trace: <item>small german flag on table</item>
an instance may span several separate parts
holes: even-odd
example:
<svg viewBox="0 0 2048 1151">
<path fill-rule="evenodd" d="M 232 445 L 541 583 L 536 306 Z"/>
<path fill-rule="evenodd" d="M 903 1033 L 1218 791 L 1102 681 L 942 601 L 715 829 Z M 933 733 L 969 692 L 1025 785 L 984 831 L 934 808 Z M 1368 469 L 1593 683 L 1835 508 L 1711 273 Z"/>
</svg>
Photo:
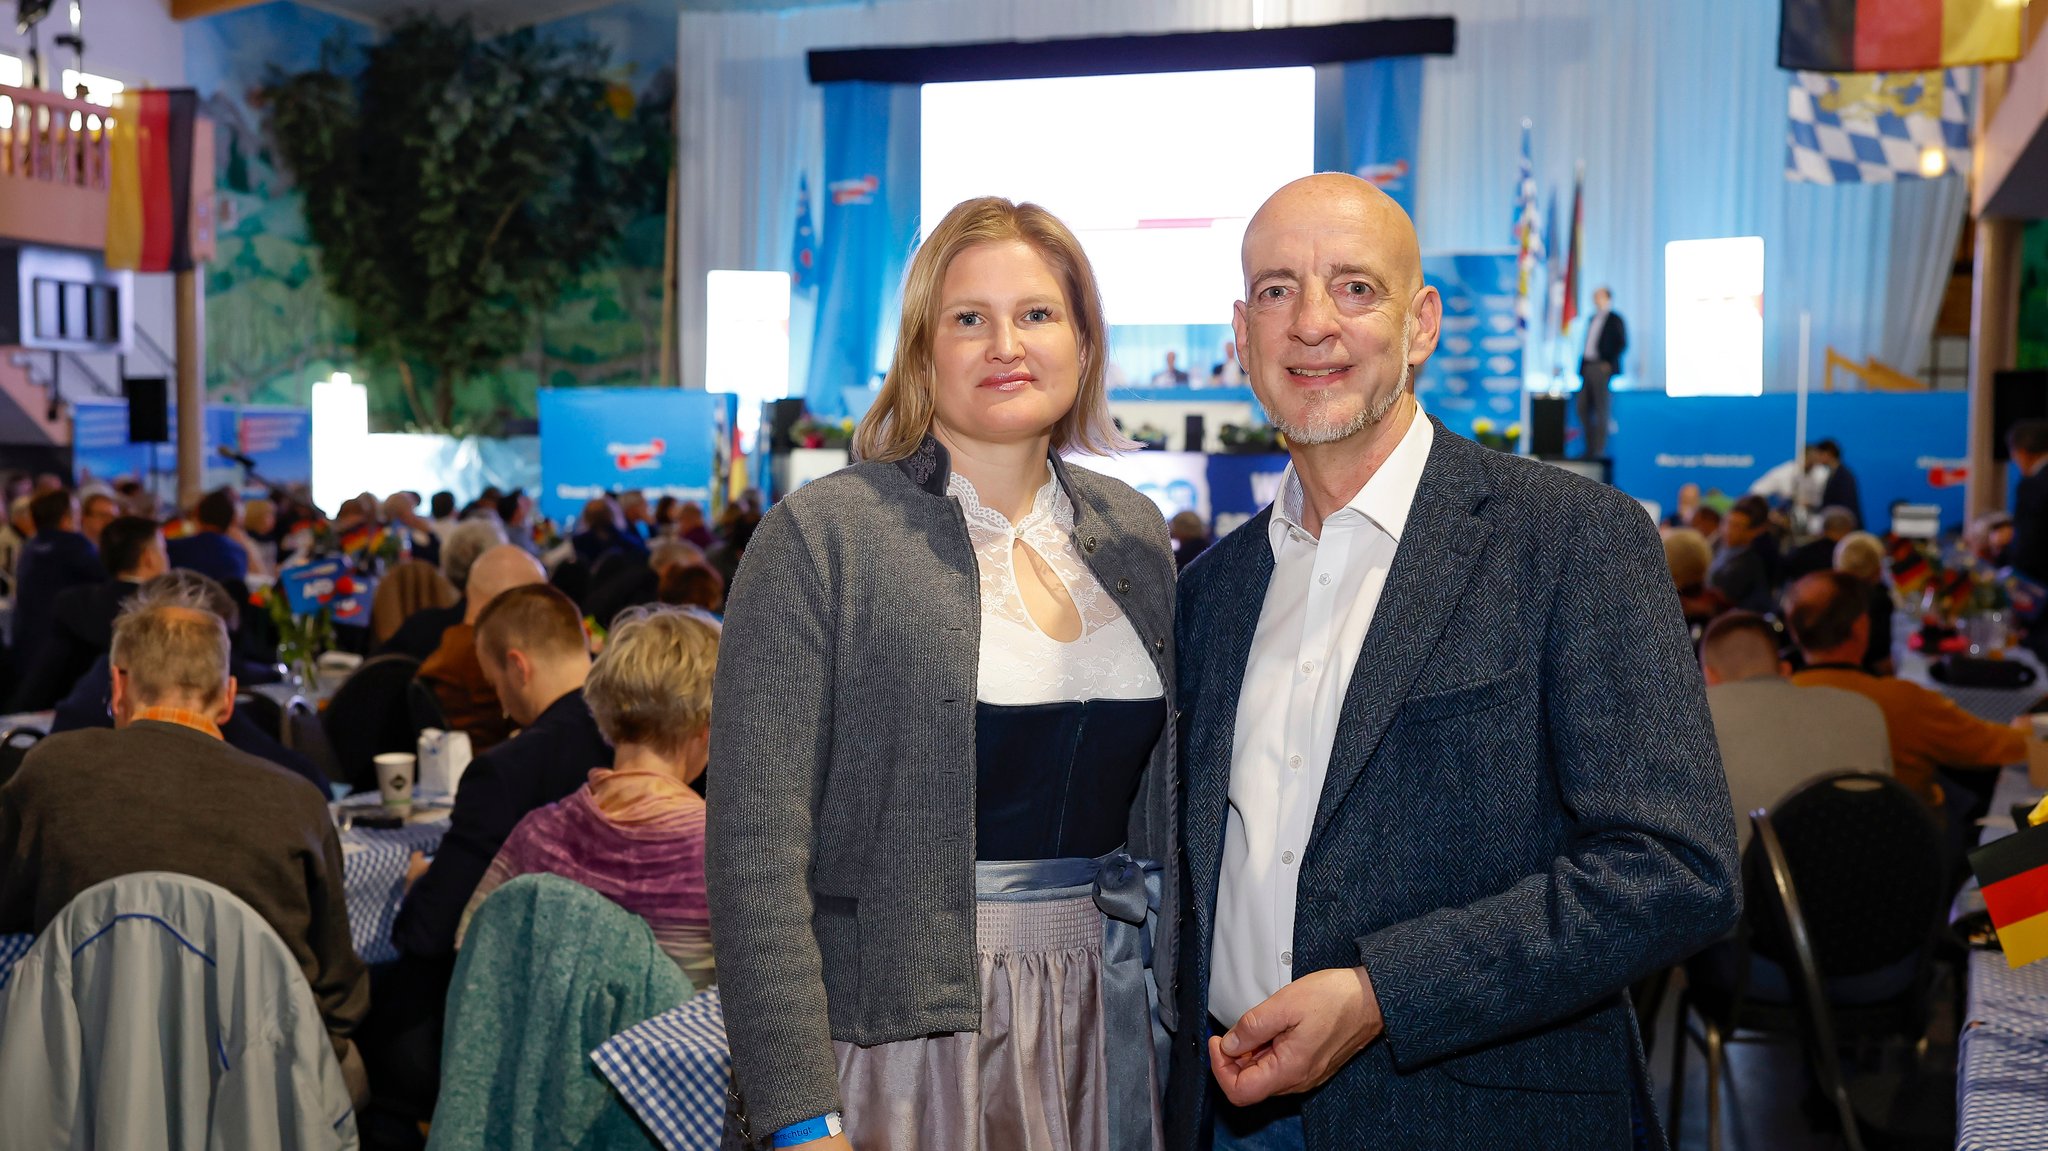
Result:
<svg viewBox="0 0 2048 1151">
<path fill-rule="evenodd" d="M 1970 854 L 1969 861 L 1978 879 L 1989 914 L 2010 967 L 2019 967 L 2048 955 L 2048 824 L 2036 822 L 2048 816 L 2048 799 L 2033 814 L 2030 826 L 1983 846 Z"/>
<path fill-rule="evenodd" d="M 1791 70 L 1822 72 L 1916 71 L 2017 59 L 2021 46 L 2025 0 L 1782 0 L 1779 67 Z"/>
</svg>

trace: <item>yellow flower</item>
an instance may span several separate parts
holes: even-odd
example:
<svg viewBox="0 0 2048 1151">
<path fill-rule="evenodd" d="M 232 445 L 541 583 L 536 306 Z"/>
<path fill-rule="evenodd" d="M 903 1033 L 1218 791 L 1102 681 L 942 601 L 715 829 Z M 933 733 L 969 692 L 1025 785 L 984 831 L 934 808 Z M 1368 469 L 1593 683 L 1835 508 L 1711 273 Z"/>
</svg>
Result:
<svg viewBox="0 0 2048 1151">
<path fill-rule="evenodd" d="M 1509 425 L 1505 432 L 1505 436 L 1511 440 L 1518 440 L 1523 433 L 1522 426 L 1518 423 Z"/>
<path fill-rule="evenodd" d="M 1482 417 L 1473 421 L 1472 430 L 1475 435 L 1485 435 L 1494 432 L 1494 424 L 1490 419 Z"/>
</svg>

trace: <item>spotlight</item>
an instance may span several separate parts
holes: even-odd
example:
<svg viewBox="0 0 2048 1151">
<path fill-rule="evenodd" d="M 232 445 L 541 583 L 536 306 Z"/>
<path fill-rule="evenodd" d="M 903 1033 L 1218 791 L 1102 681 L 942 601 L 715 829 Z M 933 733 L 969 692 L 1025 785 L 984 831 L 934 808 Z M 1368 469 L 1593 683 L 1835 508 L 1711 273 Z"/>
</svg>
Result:
<svg viewBox="0 0 2048 1151">
<path fill-rule="evenodd" d="M 1931 147 L 1922 150 L 1919 160 L 1919 171 L 1922 176 L 1930 179 L 1942 176 L 1947 170 L 1947 157 L 1944 149 Z"/>
</svg>

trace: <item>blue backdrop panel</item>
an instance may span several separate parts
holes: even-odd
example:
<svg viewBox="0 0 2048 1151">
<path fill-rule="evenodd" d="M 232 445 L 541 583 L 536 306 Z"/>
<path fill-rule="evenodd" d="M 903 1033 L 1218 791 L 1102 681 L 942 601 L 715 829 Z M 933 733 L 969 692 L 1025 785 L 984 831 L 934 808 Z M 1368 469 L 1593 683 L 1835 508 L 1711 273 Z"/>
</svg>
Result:
<svg viewBox="0 0 2048 1151">
<path fill-rule="evenodd" d="M 1413 390 L 1422 407 L 1460 435 L 1471 436 L 1474 419 L 1490 418 L 1501 431 L 1519 420 L 1522 407 L 1522 339 L 1517 330 L 1516 307 L 1517 266 L 1515 252 L 1498 252 L 1425 255 L 1423 260 L 1425 280 L 1437 288 L 1443 300 L 1443 327 L 1437 350 L 1416 374 Z"/>
<path fill-rule="evenodd" d="M 877 365 L 879 336 L 897 305 L 898 283 L 916 230 L 918 203 L 918 87 L 844 81 L 824 86 L 825 144 L 821 263 L 824 270 L 805 397 L 812 414 L 835 420 L 845 413 L 844 389 L 866 387 Z"/>
<path fill-rule="evenodd" d="M 1766 472 L 1794 456 L 1796 395 L 1772 392 L 1758 397 L 1670 397 L 1662 393 L 1617 392 L 1613 398 L 1616 432 L 1609 440 L 1616 486 L 1632 495 L 1671 508 L 1681 485 L 1690 482 L 1737 497 Z M 1936 472 L 1963 467 L 1966 456 L 1966 394 L 1961 392 L 1920 393 L 1822 393 L 1809 396 L 1807 440 L 1832 438 L 1842 446 L 1845 461 L 1858 478 L 1864 508 L 1880 535 L 1889 528 L 1888 507 L 1898 501 L 1938 505 L 1944 530 L 1962 524 L 1965 489 Z"/>
<path fill-rule="evenodd" d="M 1289 459 L 1286 453 L 1265 454 L 1215 454 L 1208 457 L 1208 480 L 1212 527 L 1220 535 L 1235 528 L 1274 500 Z"/>
<path fill-rule="evenodd" d="M 695 390 L 659 388 L 573 388 L 539 390 L 541 510 L 556 521 L 574 519 L 585 501 L 606 492 L 639 488 L 653 500 L 667 494 L 709 505 L 716 472 L 716 448 L 729 422 L 730 396 Z"/>
<path fill-rule="evenodd" d="M 1419 55 L 1356 61 L 1319 67 L 1316 109 L 1316 170 L 1349 172 L 1376 184 L 1413 216 L 1415 209 L 1416 167 L 1419 148 L 1424 61 Z"/>
<path fill-rule="evenodd" d="M 252 458 L 261 479 L 280 485 L 311 482 L 311 413 L 305 409 L 284 407 L 208 405 L 202 432 L 204 481 L 209 486 L 239 481 L 243 472 L 235 462 L 218 454 L 222 446 Z M 124 476 L 146 476 L 152 466 L 151 445 L 129 443 L 126 400 L 90 400 L 74 403 L 74 465 L 81 481 L 109 481 Z M 155 445 L 155 466 L 165 473 L 176 470 L 175 444 Z M 175 429 L 176 407 L 172 405 L 169 416 Z"/>
</svg>

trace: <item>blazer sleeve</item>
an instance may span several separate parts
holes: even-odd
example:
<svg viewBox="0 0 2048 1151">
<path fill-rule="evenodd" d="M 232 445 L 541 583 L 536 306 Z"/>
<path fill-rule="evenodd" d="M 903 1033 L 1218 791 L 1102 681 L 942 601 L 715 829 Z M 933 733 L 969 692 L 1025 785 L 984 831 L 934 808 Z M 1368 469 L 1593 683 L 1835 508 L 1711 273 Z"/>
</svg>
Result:
<svg viewBox="0 0 2048 1151">
<path fill-rule="evenodd" d="M 786 503 L 770 511 L 752 537 L 729 599 L 714 688 L 705 861 L 712 932 L 720 955 L 719 980 L 741 1113 L 755 1138 L 839 1108 L 838 1085 L 809 880 L 814 853 L 814 814 L 832 752 L 835 605 L 799 525 Z"/>
<path fill-rule="evenodd" d="M 1731 803 L 1699 672 L 1652 523 L 1631 505 L 1606 500 L 1581 514 L 1585 524 L 1564 560 L 1544 640 L 1540 671 L 1544 730 L 1532 753 L 1547 757 L 1569 825 L 1549 866 L 1467 906 L 1443 908 L 1359 939 L 1360 955 L 1376 989 L 1393 1059 L 1403 1070 L 1546 1025 L 1613 994 L 1651 971 L 1675 963 L 1729 931 L 1738 916 L 1737 854 Z"/>
<path fill-rule="evenodd" d="M 454 951 L 457 931 L 464 908 L 497 853 L 523 814 L 506 788 L 495 763 L 486 757 L 478 759 L 462 776 L 448 831 L 427 870 L 407 893 L 394 926 L 394 943 L 406 954 L 423 957 L 446 956 Z"/>
</svg>

